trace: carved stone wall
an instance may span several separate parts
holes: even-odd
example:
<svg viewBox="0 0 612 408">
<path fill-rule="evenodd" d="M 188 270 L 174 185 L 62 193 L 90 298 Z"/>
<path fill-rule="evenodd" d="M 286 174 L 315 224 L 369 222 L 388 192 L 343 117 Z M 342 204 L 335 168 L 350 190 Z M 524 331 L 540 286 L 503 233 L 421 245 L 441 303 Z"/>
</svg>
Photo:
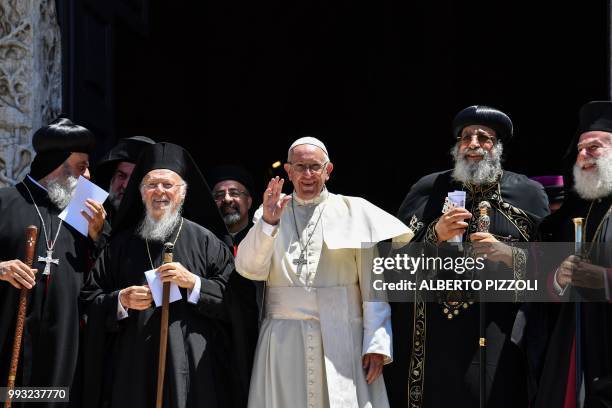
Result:
<svg viewBox="0 0 612 408">
<path fill-rule="evenodd" d="M 27 173 L 34 154 L 31 143 L 33 132 L 56 117 L 61 112 L 61 55 L 60 32 L 57 23 L 54 0 L 0 0 L 0 187 L 13 185 L 21 180 Z"/>
</svg>

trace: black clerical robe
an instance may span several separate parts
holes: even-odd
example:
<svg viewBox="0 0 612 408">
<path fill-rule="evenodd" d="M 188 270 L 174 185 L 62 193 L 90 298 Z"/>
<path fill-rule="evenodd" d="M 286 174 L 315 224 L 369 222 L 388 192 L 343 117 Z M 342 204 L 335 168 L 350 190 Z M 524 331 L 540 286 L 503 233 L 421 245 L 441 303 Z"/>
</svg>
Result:
<svg viewBox="0 0 612 408">
<path fill-rule="evenodd" d="M 444 303 L 444 299 L 427 303 L 420 295 L 416 295 L 413 303 L 391 303 L 392 315 L 394 362 L 385 367 L 384 375 L 391 407 L 479 407 L 479 304 L 470 302 Z M 466 190 L 466 207 L 473 215 L 464 239 L 477 230 L 478 204 L 485 199 L 493 206 L 489 213 L 491 220 L 490 231 L 498 240 L 508 243 L 529 241 L 535 233 L 538 222 L 548 213 L 548 202 L 542 187 L 520 175 L 504 170 L 499 182 L 480 186 L 464 185 L 453 180 L 449 171 L 424 176 L 412 187 L 399 210 L 398 218 L 405 222 L 415 233 L 414 241 L 428 242 L 435 246 L 437 239 L 434 228 L 442 212 L 445 196 L 453 190 Z M 487 407 L 526 407 L 525 361 L 520 349 L 509 340 L 518 308 L 518 303 L 489 303 L 486 310 L 487 338 Z M 506 271 L 508 280 L 521 275 L 526 271 L 517 269 Z"/>
<path fill-rule="evenodd" d="M 201 282 L 200 297 L 197 305 L 187 302 L 187 290 L 181 289 L 182 299 L 170 304 L 168 349 L 164 389 L 164 407 L 228 407 L 232 405 L 231 381 L 229 321 L 224 299 L 225 287 L 234 268 L 232 256 L 226 245 L 204 228 L 185 219 L 174 249 L 174 260 L 198 276 Z M 145 271 L 153 269 L 150 262 L 145 241 L 137 236 L 133 227 L 117 234 L 98 260 L 82 294 L 82 299 L 89 313 L 88 325 L 92 325 L 92 334 L 102 326 L 105 331 L 115 333 L 112 343 L 111 382 L 106 398 L 112 407 L 150 407 L 155 405 L 161 308 L 152 307 L 144 311 L 128 310 L 129 317 L 118 320 L 118 291 L 129 286 L 146 284 Z M 159 267 L 162 257 L 162 243 L 148 242 L 154 267 Z M 96 350 L 87 345 L 89 351 L 85 357 L 91 367 L 96 367 Z"/>
<path fill-rule="evenodd" d="M 525 342 L 531 358 L 530 364 L 538 381 L 534 407 L 563 408 L 565 399 L 574 399 L 576 394 L 572 392 L 575 371 L 570 368 L 573 351 L 575 354 L 576 314 L 575 302 L 556 304 L 539 304 L 532 308 L 528 316 L 528 328 Z M 587 408 L 600 408 L 612 406 L 612 305 L 609 301 L 583 302 L 581 306 L 581 328 L 582 346 L 580 351 L 584 370 L 585 402 Z M 597 243 L 589 254 L 589 260 L 594 264 L 607 268 L 608 293 L 612 293 L 612 196 L 594 201 L 585 201 L 572 196 L 560 210 L 545 219 L 540 226 L 540 238 L 548 242 L 574 242 L 574 226 L 572 219 L 576 217 L 584 217 L 586 226 L 584 241 Z M 605 290 L 601 289 L 600 297 L 590 289 L 588 295 L 605 298 Z M 538 352 L 543 346 L 547 346 L 544 352 Z M 566 296 L 573 290 L 582 290 L 570 288 Z"/>
<path fill-rule="evenodd" d="M 259 333 L 260 300 L 263 290 L 263 283 L 249 280 L 234 271 L 230 277 L 226 299 L 226 303 L 231 325 L 232 344 L 231 363 L 234 368 L 233 387 L 234 393 L 233 408 L 247 408 L 248 396 L 255 349 Z M 235 234 L 228 237 L 233 244 L 232 248 L 235 256 L 239 244 L 249 231 L 247 227 Z"/>
<path fill-rule="evenodd" d="M 17 386 L 71 387 L 70 398 L 72 402 L 78 399 L 79 391 L 78 379 L 80 322 L 81 312 L 78 302 L 79 294 L 89 267 L 92 242 L 64 222 L 60 229 L 59 209 L 51 203 L 45 190 L 27 178 L 15 187 L 0 189 L 0 260 L 24 259 L 25 249 L 25 228 L 30 225 L 37 226 L 39 232 L 33 267 L 38 269 L 36 284 L 29 293 L 25 327 L 18 376 L 16 382 Z M 0 281 L 0 381 L 6 386 L 14 338 L 15 324 L 20 291 L 6 282 Z M 30 190 L 45 223 L 49 239 L 53 240 L 59 228 L 59 234 L 53 248 L 52 257 L 58 260 L 58 265 L 50 264 L 50 275 L 43 275 L 45 263 L 37 260 L 39 256 L 47 257 L 47 250 L 42 225 L 26 187 Z M 50 403 L 45 406 L 56 406 Z"/>
</svg>

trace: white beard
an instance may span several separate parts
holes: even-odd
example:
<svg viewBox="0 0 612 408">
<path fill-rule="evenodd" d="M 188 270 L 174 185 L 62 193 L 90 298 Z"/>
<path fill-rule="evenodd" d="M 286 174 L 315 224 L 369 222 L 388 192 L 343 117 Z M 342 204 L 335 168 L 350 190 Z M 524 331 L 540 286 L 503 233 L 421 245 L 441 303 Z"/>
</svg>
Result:
<svg viewBox="0 0 612 408">
<path fill-rule="evenodd" d="M 137 230 L 137 234 L 142 238 L 151 241 L 163 242 L 168 239 L 179 223 L 181 219 L 182 203 L 175 209 L 172 209 L 166 212 L 159 220 L 155 220 L 147 210 L 146 214 Z"/>
<path fill-rule="evenodd" d="M 64 175 L 49 181 L 47 185 L 48 194 L 50 201 L 62 210 L 67 207 L 71 199 L 77 184 L 78 180 L 77 178 L 71 175 Z"/>
<path fill-rule="evenodd" d="M 452 177 L 459 182 L 479 185 L 492 183 L 496 181 L 502 171 L 501 164 L 501 159 L 503 151 L 503 147 L 500 140 L 491 151 L 487 151 L 481 148 L 473 150 L 469 150 L 459 155 L 458 143 L 452 148 L 451 153 L 455 162 L 455 166 L 453 170 Z M 464 155 L 469 152 L 472 153 L 476 152 L 484 154 L 483 159 L 477 162 L 470 162 Z"/>
<path fill-rule="evenodd" d="M 591 200 L 606 197 L 612 193 L 612 153 L 597 159 L 591 159 L 584 164 L 597 163 L 593 172 L 584 172 L 579 165 L 575 164 L 573 169 L 573 173 L 575 181 L 575 190 L 582 199 Z"/>
</svg>

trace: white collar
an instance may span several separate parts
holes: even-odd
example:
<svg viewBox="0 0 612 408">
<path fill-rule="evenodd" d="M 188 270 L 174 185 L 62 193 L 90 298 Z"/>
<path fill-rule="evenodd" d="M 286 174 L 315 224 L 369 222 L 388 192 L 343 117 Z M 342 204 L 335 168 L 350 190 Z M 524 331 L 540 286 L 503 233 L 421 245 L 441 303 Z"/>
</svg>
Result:
<svg viewBox="0 0 612 408">
<path fill-rule="evenodd" d="M 317 196 L 311 199 L 305 200 L 300 198 L 296 195 L 294 190 L 293 197 L 293 198 L 298 206 L 312 205 L 312 204 L 316 205 L 326 200 L 329 194 L 325 186 L 324 186 L 320 194 Z"/>
<path fill-rule="evenodd" d="M 30 179 L 29 180 L 42 189 L 47 192 L 48 192 L 48 189 L 39 183 L 35 180 L 28 174 L 26 177 Z"/>
</svg>

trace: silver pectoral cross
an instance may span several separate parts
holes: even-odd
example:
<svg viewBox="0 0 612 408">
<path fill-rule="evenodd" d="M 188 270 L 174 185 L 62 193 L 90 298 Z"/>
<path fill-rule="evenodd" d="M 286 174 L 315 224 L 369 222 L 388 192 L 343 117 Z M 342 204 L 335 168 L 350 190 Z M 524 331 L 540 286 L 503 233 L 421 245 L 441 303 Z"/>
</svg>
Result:
<svg viewBox="0 0 612 408">
<path fill-rule="evenodd" d="M 38 262 L 45 262 L 46 264 L 43 273 L 43 275 L 50 275 L 50 264 L 52 263 L 56 265 L 59 265 L 59 259 L 54 259 L 52 258 L 53 250 L 47 250 L 47 258 L 39 256 L 38 258 Z"/>
<path fill-rule="evenodd" d="M 304 253 L 303 253 L 301 254 L 300 254 L 299 258 L 295 259 L 293 259 L 292 263 L 297 266 L 298 266 L 298 268 L 303 265 L 306 265 L 307 263 Z"/>
</svg>

